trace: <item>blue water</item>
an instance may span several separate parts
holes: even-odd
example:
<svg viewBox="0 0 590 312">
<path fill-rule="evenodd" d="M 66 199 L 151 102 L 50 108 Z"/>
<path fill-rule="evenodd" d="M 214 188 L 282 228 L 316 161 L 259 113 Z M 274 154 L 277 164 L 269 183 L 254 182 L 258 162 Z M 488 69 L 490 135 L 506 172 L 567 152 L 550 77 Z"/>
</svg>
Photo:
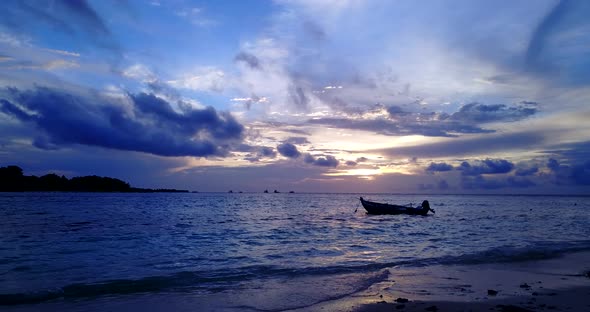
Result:
<svg viewBox="0 0 590 312">
<path fill-rule="evenodd" d="M 400 204 L 420 202 L 427 198 L 437 214 L 426 216 L 367 216 L 358 201 L 359 194 L 127 194 L 25 193 L 0 193 L 0 304 L 32 303 L 65 298 L 90 299 L 108 296 L 170 292 L 187 292 L 201 296 L 254 288 L 297 279 L 312 283 L 330 279 L 340 286 L 316 295 L 315 302 L 366 286 L 363 281 L 349 276 L 376 277 L 383 268 L 440 264 L 467 264 L 516 261 L 548 258 L 565 253 L 590 249 L 590 197 L 523 196 L 407 195 L 363 195 L 366 199 Z"/>
</svg>

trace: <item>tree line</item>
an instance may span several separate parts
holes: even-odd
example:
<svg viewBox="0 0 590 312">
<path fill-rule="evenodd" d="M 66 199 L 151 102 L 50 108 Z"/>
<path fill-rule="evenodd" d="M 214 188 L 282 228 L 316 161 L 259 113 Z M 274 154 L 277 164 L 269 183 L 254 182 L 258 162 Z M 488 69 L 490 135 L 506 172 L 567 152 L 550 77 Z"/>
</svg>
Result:
<svg viewBox="0 0 590 312">
<path fill-rule="evenodd" d="M 0 192 L 189 192 L 185 190 L 167 189 L 148 189 L 131 187 L 129 183 L 115 178 L 107 177 L 102 177 L 94 175 L 90 176 L 75 177 L 70 179 L 53 173 L 48 174 L 38 177 L 33 175 L 29 176 L 24 175 L 22 169 L 14 165 L 9 166 L 0 167 Z"/>
</svg>

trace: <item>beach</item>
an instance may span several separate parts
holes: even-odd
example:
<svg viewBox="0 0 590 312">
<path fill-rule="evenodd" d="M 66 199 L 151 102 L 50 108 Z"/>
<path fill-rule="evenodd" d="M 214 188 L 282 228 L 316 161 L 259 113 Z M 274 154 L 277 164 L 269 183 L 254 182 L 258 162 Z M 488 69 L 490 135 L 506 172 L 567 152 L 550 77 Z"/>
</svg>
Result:
<svg viewBox="0 0 590 312">
<path fill-rule="evenodd" d="M 316 311 L 378 312 L 393 311 L 559 311 L 590 311 L 590 252 L 576 252 L 552 259 L 504 263 L 468 265 L 437 266 L 417 268 L 386 268 L 382 272 L 386 277 L 357 292 L 292 309 L 288 307 L 265 309 L 266 305 L 277 307 L 276 301 L 298 301 L 307 293 L 294 283 L 292 287 L 285 285 L 281 289 L 270 287 L 259 292 L 246 292 L 221 293 L 217 296 L 204 297 L 189 293 L 171 293 L 139 294 L 113 297 L 109 296 L 79 300 L 57 300 L 34 304 L 3 307 L 7 311 L 19 312 L 32 311 L 183 311 L 297 311 L 301 312 Z M 308 285 L 308 287 L 316 287 L 317 291 L 325 291 L 326 284 Z"/>
<path fill-rule="evenodd" d="M 406 273 L 392 274 L 387 280 L 371 286 L 367 291 L 353 295 L 333 305 L 319 308 L 319 310 L 365 312 L 398 311 L 543 311 L 590 311 L 590 252 L 579 252 L 552 259 L 533 261 L 462 266 L 439 266 L 416 269 Z M 318 310 L 318 306 L 310 310 Z"/>
</svg>

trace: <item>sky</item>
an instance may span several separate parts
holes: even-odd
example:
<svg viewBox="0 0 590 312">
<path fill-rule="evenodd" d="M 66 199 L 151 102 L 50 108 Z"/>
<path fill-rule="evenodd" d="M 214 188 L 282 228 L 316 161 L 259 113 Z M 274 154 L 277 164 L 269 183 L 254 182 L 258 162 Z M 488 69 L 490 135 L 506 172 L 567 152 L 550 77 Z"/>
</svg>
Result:
<svg viewBox="0 0 590 312">
<path fill-rule="evenodd" d="M 125 1 L 8 0 L 0 2 L 0 166 L 19 165 L 26 174 L 42 175 L 52 172 L 70 177 L 94 174 L 122 179 L 138 187 L 161 187 L 205 191 L 261 192 L 267 190 L 306 192 L 501 194 L 590 194 L 590 18 L 590 0 L 483 1 L 259 0 L 229 1 L 141 0 Z"/>
</svg>

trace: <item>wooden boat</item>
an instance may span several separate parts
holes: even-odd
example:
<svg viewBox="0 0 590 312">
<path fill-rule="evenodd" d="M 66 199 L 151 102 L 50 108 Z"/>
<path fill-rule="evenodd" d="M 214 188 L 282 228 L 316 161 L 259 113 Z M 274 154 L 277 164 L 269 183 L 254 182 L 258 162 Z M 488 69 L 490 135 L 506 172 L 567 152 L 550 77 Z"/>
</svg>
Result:
<svg viewBox="0 0 590 312">
<path fill-rule="evenodd" d="M 420 206 L 414 208 L 409 206 L 397 205 L 367 201 L 360 197 L 361 203 L 369 215 L 370 214 L 398 214 L 421 215 L 427 215 L 429 211 L 436 212 L 430 208 L 428 200 L 424 200 Z"/>
</svg>

